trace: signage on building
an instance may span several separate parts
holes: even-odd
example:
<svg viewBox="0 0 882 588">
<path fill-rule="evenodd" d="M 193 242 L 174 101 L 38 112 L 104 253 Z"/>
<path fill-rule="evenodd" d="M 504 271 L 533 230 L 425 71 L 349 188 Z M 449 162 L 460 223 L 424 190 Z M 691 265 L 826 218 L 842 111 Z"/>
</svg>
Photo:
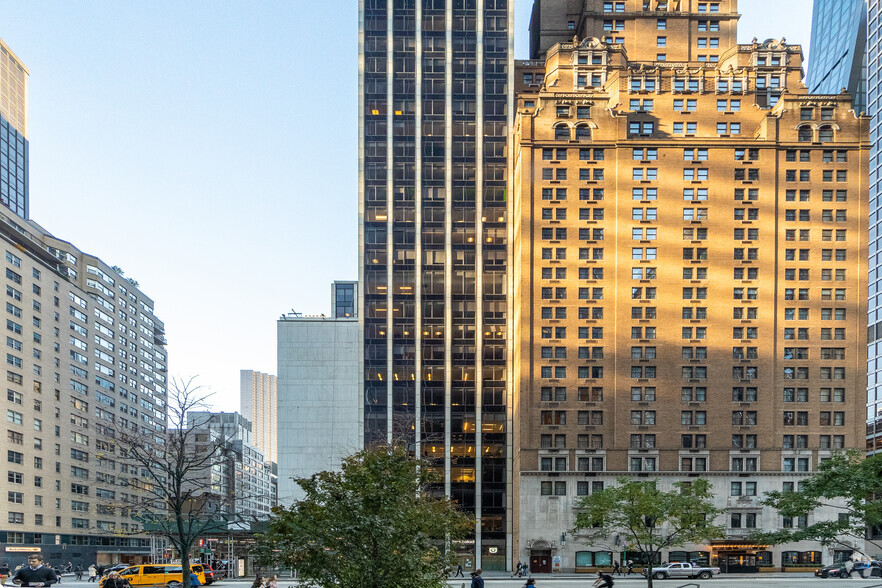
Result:
<svg viewBox="0 0 882 588">
<path fill-rule="evenodd" d="M 7 552 L 40 552 L 42 547 L 34 546 L 20 546 L 22 547 L 14 546 L 6 547 L 5 550 Z"/>
</svg>

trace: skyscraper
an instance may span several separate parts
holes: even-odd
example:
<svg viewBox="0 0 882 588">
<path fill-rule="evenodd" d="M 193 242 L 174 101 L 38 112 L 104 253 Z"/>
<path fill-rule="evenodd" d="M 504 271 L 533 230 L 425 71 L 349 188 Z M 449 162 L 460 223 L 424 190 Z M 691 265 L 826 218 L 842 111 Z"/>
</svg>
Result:
<svg viewBox="0 0 882 588">
<path fill-rule="evenodd" d="M 843 88 L 854 97 L 854 105 L 857 112 L 867 111 L 867 0 L 814 0 L 813 20 L 809 69 L 807 83 L 810 94 L 834 94 L 840 92 Z"/>
<path fill-rule="evenodd" d="M 653 479 L 665 490 L 699 476 L 712 483 L 726 538 L 663 553 L 662 560 L 710 562 L 730 571 L 757 571 L 760 567 L 839 562 L 866 546 L 856 543 L 829 548 L 807 541 L 771 547 L 750 542 L 751 532 L 801 526 L 760 504 L 764 491 L 794 489 L 835 449 L 864 446 L 865 316 L 869 117 L 855 115 L 847 93 L 809 94 L 802 83 L 802 48 L 779 40 L 735 44 L 736 1 L 619 0 L 586 2 L 584 14 L 558 13 L 589 36 L 538 46 L 542 59 L 517 64 L 517 116 L 514 127 L 514 335 L 517 497 L 517 556 L 538 572 L 552 571 L 556 555 L 563 571 L 587 571 L 640 556 L 619 537 L 592 546 L 569 534 L 579 499 L 614 484 L 619 476 Z M 815 521 L 838 516 L 835 508 L 814 511 Z M 546 30 L 566 29 L 546 22 Z"/>
<path fill-rule="evenodd" d="M 365 442 L 406 441 L 415 453 L 436 462 L 444 477 L 443 491 L 477 520 L 472 540 L 456 545 L 466 568 L 504 569 L 509 560 L 511 456 L 507 449 L 508 422 L 506 343 L 509 329 L 506 298 L 508 274 L 507 165 L 512 94 L 513 3 L 507 0 L 359 0 L 359 240 L 361 363 Z"/>
<path fill-rule="evenodd" d="M 249 370 L 240 370 L 240 403 L 242 415 L 251 422 L 253 427 L 252 436 L 253 444 L 260 449 L 267 461 L 277 463 L 277 376 Z"/>
<path fill-rule="evenodd" d="M 28 116 L 27 112 L 29 71 L 7 45 L 0 39 L 0 202 L 20 217 L 27 218 L 29 209 L 28 204 Z"/>
<path fill-rule="evenodd" d="M 882 2 L 878 0 L 869 0 L 867 44 L 868 56 L 868 109 L 872 117 L 870 136 L 871 149 L 869 167 L 869 207 L 870 229 L 869 257 L 868 376 L 867 451 L 871 454 L 882 452 L 882 244 L 880 232 L 880 222 L 882 218 L 882 191 L 879 184 L 882 173 L 882 106 L 882 70 L 879 65 L 882 58 Z"/>
</svg>

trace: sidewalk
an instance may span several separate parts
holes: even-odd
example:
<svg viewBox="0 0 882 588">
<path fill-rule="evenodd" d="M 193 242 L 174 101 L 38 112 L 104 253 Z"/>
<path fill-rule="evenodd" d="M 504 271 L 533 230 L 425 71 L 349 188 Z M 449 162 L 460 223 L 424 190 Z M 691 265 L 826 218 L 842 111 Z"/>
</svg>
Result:
<svg viewBox="0 0 882 588">
<path fill-rule="evenodd" d="M 786 573 L 777 572 L 771 573 L 741 574 L 734 573 L 730 574 L 725 573 L 714 577 L 718 578 L 755 580 L 765 578 L 813 578 L 814 574 L 813 571 Z M 569 579 L 581 579 L 596 578 L 596 574 L 584 573 L 554 573 L 532 574 L 528 576 L 538 580 Z M 495 571 L 486 571 L 482 573 L 482 577 L 485 581 L 512 580 L 511 572 Z M 613 576 L 616 582 L 627 580 L 640 580 L 645 582 L 645 578 L 642 574 L 634 573 L 629 576 Z M 465 572 L 465 579 L 470 579 L 469 572 Z M 456 578 L 450 577 L 449 580 L 463 580 L 463 578 Z M 525 580 L 526 576 L 519 579 Z M 518 579 L 515 575 L 514 579 Z"/>
</svg>

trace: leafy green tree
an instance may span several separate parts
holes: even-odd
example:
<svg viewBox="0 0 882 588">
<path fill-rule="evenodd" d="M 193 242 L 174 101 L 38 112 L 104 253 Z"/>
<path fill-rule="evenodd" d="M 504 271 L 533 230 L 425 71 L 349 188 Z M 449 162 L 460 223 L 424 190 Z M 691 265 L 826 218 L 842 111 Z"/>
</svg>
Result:
<svg viewBox="0 0 882 588">
<path fill-rule="evenodd" d="M 838 545 L 863 553 L 862 547 L 868 536 L 867 529 L 882 524 L 882 455 L 875 455 L 865 459 L 862 451 L 854 449 L 833 454 L 831 458 L 821 463 L 817 472 L 800 483 L 794 491 L 774 491 L 766 493 L 762 503 L 776 509 L 781 516 L 796 519 L 814 513 L 813 524 L 802 527 L 796 525 L 792 528 L 753 535 L 756 540 L 770 544 L 778 544 L 806 540 L 816 541 L 825 546 Z M 830 517 L 819 518 L 821 508 L 826 508 Z M 882 550 L 882 544 L 869 540 L 874 545 Z"/>
<path fill-rule="evenodd" d="M 652 562 L 660 557 L 661 550 L 673 547 L 681 547 L 688 543 L 702 543 L 724 535 L 723 528 L 714 524 L 714 519 L 723 511 L 714 506 L 711 488 L 707 480 L 697 479 L 687 483 L 675 483 L 676 490 L 667 492 L 659 490 L 656 481 L 637 480 L 623 477 L 618 479 L 617 485 L 584 497 L 578 504 L 574 533 L 583 536 L 587 536 L 588 544 L 604 543 L 613 535 L 622 535 L 644 555 L 644 561 Z M 647 575 L 648 586 L 652 587 L 651 563 Z"/>
<path fill-rule="evenodd" d="M 445 579 L 455 564 L 455 554 L 444 545 L 465 535 L 474 522 L 461 513 L 449 499 L 434 496 L 431 485 L 438 480 L 427 464 L 409 455 L 405 448 L 385 446 L 361 451 L 345 459 L 340 472 L 324 471 L 307 478 L 294 478 L 306 496 L 289 507 L 277 507 L 269 523 L 268 532 L 260 537 L 256 554 L 260 565 L 280 565 L 297 569 L 302 583 L 321 587 L 366 588 L 394 588 L 416 586 L 423 588 L 446 587 Z"/>
</svg>

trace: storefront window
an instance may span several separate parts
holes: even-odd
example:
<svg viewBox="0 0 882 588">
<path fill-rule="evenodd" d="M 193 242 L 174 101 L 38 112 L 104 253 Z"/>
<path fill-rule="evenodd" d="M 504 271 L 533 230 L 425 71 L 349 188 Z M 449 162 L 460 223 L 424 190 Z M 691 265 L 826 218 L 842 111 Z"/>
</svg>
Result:
<svg viewBox="0 0 882 588">
<path fill-rule="evenodd" d="M 590 567 L 594 565 L 594 553 L 587 551 L 576 552 L 576 567 Z"/>
</svg>

